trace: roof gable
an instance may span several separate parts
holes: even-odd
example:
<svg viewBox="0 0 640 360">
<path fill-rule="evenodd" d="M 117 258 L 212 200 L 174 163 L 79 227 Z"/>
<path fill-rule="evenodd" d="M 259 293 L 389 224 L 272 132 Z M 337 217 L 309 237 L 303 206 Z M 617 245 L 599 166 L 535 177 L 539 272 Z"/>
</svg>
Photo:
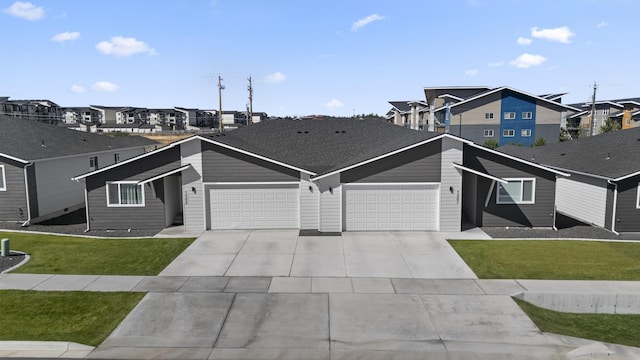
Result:
<svg viewBox="0 0 640 360">
<path fill-rule="evenodd" d="M 5 116 L 0 116 L 0 153 L 25 161 L 29 161 L 81 154 L 98 152 L 121 148 L 126 148 L 151 145 L 157 142 L 138 136 L 127 136 L 113 137 L 97 134 L 78 131 L 59 126 Z"/>
</svg>

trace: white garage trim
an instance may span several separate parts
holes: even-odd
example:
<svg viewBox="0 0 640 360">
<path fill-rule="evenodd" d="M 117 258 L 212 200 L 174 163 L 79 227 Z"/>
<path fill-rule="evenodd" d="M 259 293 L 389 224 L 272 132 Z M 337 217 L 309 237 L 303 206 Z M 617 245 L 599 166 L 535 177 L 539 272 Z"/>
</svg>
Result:
<svg viewBox="0 0 640 360">
<path fill-rule="evenodd" d="M 405 230 L 410 231 L 437 231 L 439 227 L 440 183 L 352 183 L 343 185 L 342 205 L 343 217 L 343 229 L 349 231 Z"/>
<path fill-rule="evenodd" d="M 206 189 L 208 229 L 262 229 L 299 228 L 299 182 L 283 182 L 279 183 L 207 183 Z"/>
</svg>

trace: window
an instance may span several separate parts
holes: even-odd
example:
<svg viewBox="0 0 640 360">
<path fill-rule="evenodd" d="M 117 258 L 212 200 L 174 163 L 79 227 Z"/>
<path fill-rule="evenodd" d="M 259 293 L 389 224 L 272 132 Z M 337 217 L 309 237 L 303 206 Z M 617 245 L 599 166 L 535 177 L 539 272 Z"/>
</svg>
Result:
<svg viewBox="0 0 640 360">
<path fill-rule="evenodd" d="M 524 137 L 531 137 L 531 129 L 522 129 L 521 132 L 521 136 Z"/>
<path fill-rule="evenodd" d="M 609 115 L 610 113 L 610 109 L 606 108 L 608 109 L 603 109 L 602 113 L 604 114 L 602 115 Z"/>
<path fill-rule="evenodd" d="M 533 117 L 533 116 L 532 112 L 523 112 L 522 115 L 522 119 L 532 119 Z"/>
<path fill-rule="evenodd" d="M 97 156 L 93 156 L 89 158 L 89 165 L 90 171 L 93 171 L 98 169 L 98 158 Z"/>
<path fill-rule="evenodd" d="M 5 174 L 4 165 L 0 165 L 0 191 L 6 191 L 6 179 Z"/>
<path fill-rule="evenodd" d="M 112 182 L 107 184 L 107 206 L 145 206 L 144 193 L 142 185 L 135 182 Z"/>
<path fill-rule="evenodd" d="M 119 153 L 115 153 L 114 156 L 114 163 L 118 163 L 120 161 L 120 157 Z"/>
<path fill-rule="evenodd" d="M 485 129 L 484 132 L 484 137 L 494 137 L 494 130 L 490 129 Z"/>
<path fill-rule="evenodd" d="M 514 112 L 505 112 L 504 115 L 504 119 L 509 120 L 515 119 L 516 117 L 516 113 Z"/>
<path fill-rule="evenodd" d="M 494 113 L 492 112 L 488 112 L 490 113 L 485 113 L 485 119 L 493 119 L 494 117 Z"/>
<path fill-rule="evenodd" d="M 515 135 L 515 130 L 511 129 L 507 129 L 503 130 L 503 136 L 506 137 L 514 137 Z"/>
<path fill-rule="evenodd" d="M 626 125 L 630 125 L 630 119 L 628 119 L 630 118 L 626 119 L 625 123 Z"/>
<path fill-rule="evenodd" d="M 533 204 L 535 199 L 535 177 L 530 179 L 507 179 L 507 184 L 501 183 L 498 184 L 497 199 L 497 204 Z"/>
</svg>

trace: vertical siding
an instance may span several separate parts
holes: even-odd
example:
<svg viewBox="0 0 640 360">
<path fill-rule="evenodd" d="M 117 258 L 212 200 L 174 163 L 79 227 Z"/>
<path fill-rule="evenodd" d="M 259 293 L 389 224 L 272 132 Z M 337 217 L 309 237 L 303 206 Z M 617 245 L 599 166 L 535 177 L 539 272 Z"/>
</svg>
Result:
<svg viewBox="0 0 640 360">
<path fill-rule="evenodd" d="M 7 161 L 0 159 L 0 165 L 4 166 L 4 170 L 6 187 L 6 191 L 0 191 L 0 220 L 7 221 L 25 221 L 27 218 L 27 208 L 25 186 L 23 165 L 9 160 Z"/>
<path fill-rule="evenodd" d="M 192 168 L 182 173 L 183 214 L 184 226 L 186 231 L 201 230 L 206 229 L 206 221 L 207 215 L 205 212 L 204 199 L 205 193 L 203 183 L 203 166 L 201 146 L 201 141 L 187 141 L 180 145 L 181 157 L 181 161 L 182 165 L 191 164 Z M 192 190 L 195 189 L 195 194 Z"/>
<path fill-rule="evenodd" d="M 479 149 L 465 145 L 464 165 L 479 170 L 500 178 L 536 178 L 535 199 L 535 204 L 496 204 L 496 197 L 497 185 L 493 187 L 489 197 L 488 207 L 484 203 L 491 186 L 492 181 L 484 178 L 478 178 L 478 189 L 479 199 L 482 199 L 482 226 L 496 227 L 509 226 L 544 227 L 552 227 L 555 199 L 555 174 L 544 170 Z"/>
<path fill-rule="evenodd" d="M 319 197 L 320 203 L 319 230 L 322 232 L 342 232 L 342 200 L 340 178 L 339 174 L 334 175 L 320 180 L 318 185 L 320 193 Z"/>
<path fill-rule="evenodd" d="M 436 140 L 418 147 L 390 156 L 384 158 L 374 162 L 360 166 L 342 173 L 341 177 L 342 183 L 361 182 L 367 183 L 404 182 L 440 182 L 440 141 Z"/>
<path fill-rule="evenodd" d="M 557 180 L 556 197 L 557 210 L 562 213 L 584 222 L 598 226 L 605 227 L 605 222 L 607 195 L 606 180 L 591 179 L 577 174 L 572 174 L 571 178 L 560 178 Z"/>
<path fill-rule="evenodd" d="M 478 220 L 477 214 L 478 202 L 478 198 L 477 175 L 466 172 L 463 172 L 463 213 L 468 217 L 468 221 L 477 226 L 481 226 Z"/>
<path fill-rule="evenodd" d="M 317 185 L 309 180 L 309 175 L 305 174 L 301 174 L 300 185 L 300 208 L 300 229 L 319 230 L 319 189 Z"/>
<path fill-rule="evenodd" d="M 460 171 L 453 166 L 453 163 L 462 163 L 463 159 L 463 143 L 459 141 L 443 137 L 442 142 L 441 181 L 440 190 L 440 212 L 439 216 L 440 222 L 439 231 L 460 231 L 461 225 L 462 199 L 462 175 Z"/>
<path fill-rule="evenodd" d="M 618 194 L 616 214 L 616 220 L 615 229 L 619 232 L 636 232 L 640 231 L 640 209 L 635 208 L 638 194 L 638 187 L 640 180 L 640 176 L 635 176 L 633 178 L 620 182 L 618 186 Z"/>
</svg>

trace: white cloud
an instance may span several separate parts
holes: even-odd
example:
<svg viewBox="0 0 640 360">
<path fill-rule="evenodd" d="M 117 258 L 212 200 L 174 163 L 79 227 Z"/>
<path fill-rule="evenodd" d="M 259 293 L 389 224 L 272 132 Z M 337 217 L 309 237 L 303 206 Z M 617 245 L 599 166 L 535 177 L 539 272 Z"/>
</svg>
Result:
<svg viewBox="0 0 640 360">
<path fill-rule="evenodd" d="M 386 18 L 377 14 L 373 14 L 361 19 L 360 19 L 353 24 L 351 29 L 352 31 L 356 31 L 365 26 L 373 22 L 385 19 Z"/>
<path fill-rule="evenodd" d="M 85 88 L 79 85 L 75 85 L 75 84 L 70 87 L 70 91 L 74 93 L 84 93 L 86 91 Z"/>
<path fill-rule="evenodd" d="M 129 56 L 139 53 L 146 53 L 149 55 L 157 55 L 156 51 L 147 44 L 134 38 L 128 38 L 120 36 L 115 36 L 110 39 L 110 41 L 102 41 L 96 45 L 96 49 L 104 54 L 118 56 L 122 57 Z"/>
<path fill-rule="evenodd" d="M 112 92 L 118 89 L 120 87 L 119 86 L 113 83 L 105 81 L 99 81 L 92 85 L 92 89 L 95 91 L 102 92 Z"/>
<path fill-rule="evenodd" d="M 517 43 L 520 45 L 530 45 L 532 42 L 532 40 L 528 38 L 520 37 L 517 39 Z"/>
<path fill-rule="evenodd" d="M 489 63 L 488 66 L 492 68 L 501 67 L 504 65 L 504 61 L 499 61 L 497 62 Z"/>
<path fill-rule="evenodd" d="M 478 73 L 479 72 L 475 69 L 469 69 L 471 70 L 466 70 L 465 73 L 466 76 L 476 76 Z"/>
<path fill-rule="evenodd" d="M 531 28 L 531 36 L 535 38 L 539 38 L 544 39 L 551 41 L 566 43 L 570 43 L 570 37 L 575 36 L 570 30 L 567 26 L 560 27 L 551 29 L 540 29 L 539 31 L 537 27 Z"/>
<path fill-rule="evenodd" d="M 50 39 L 53 41 L 59 42 L 61 43 L 67 41 L 75 40 L 79 38 L 81 33 L 77 32 L 62 32 L 64 33 L 59 33 L 55 35 Z"/>
<path fill-rule="evenodd" d="M 276 72 L 267 76 L 266 75 L 265 81 L 268 83 L 278 83 L 282 82 L 286 80 L 286 76 L 282 73 L 280 72 Z"/>
<path fill-rule="evenodd" d="M 536 55 L 525 53 L 518 57 L 514 60 L 509 63 L 518 68 L 529 68 L 533 66 L 537 66 L 543 63 L 548 59 L 540 55 Z"/>
<path fill-rule="evenodd" d="M 607 26 L 610 24 L 606 23 L 608 22 L 602 21 L 597 25 L 598 28 L 602 28 Z"/>
<path fill-rule="evenodd" d="M 45 11 L 43 7 L 38 7 L 29 2 L 16 1 L 8 8 L 4 9 L 4 12 L 10 15 L 32 21 L 38 20 L 44 17 Z"/>
<path fill-rule="evenodd" d="M 335 98 L 324 104 L 324 108 L 325 107 L 329 109 L 333 109 L 338 108 L 343 106 L 343 103 L 337 99 L 335 99 Z"/>
</svg>

